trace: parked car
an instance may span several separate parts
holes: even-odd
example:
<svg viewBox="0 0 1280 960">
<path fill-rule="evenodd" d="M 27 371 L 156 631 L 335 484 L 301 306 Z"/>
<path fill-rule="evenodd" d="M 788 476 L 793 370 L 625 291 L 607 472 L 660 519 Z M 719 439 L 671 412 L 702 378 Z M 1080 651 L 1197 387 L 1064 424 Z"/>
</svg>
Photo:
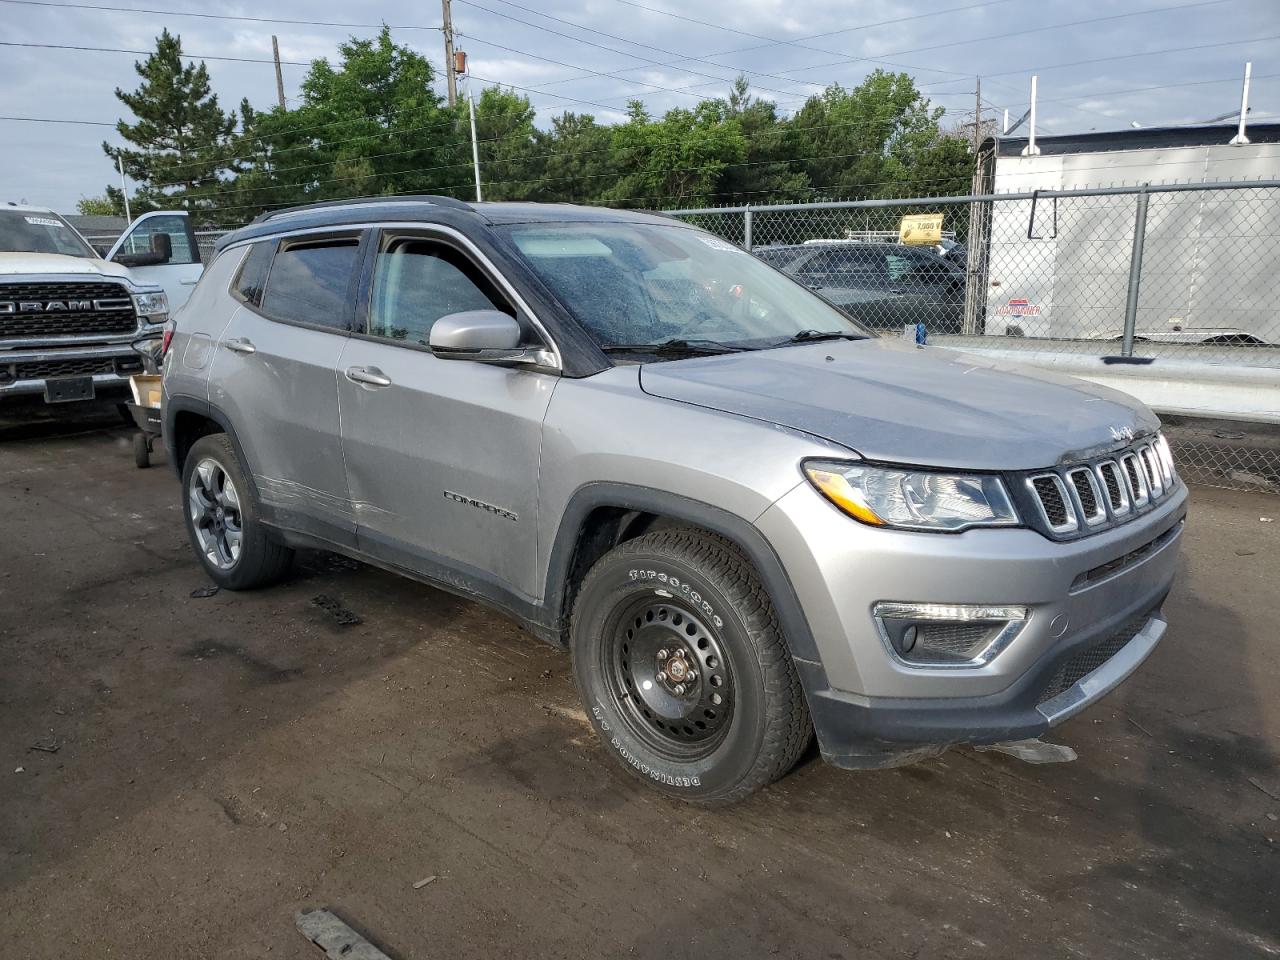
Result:
<svg viewBox="0 0 1280 960">
<path fill-rule="evenodd" d="M 0 397 L 41 393 L 49 403 L 92 399 L 100 393 L 127 391 L 129 374 L 143 371 L 143 361 L 133 344 L 160 337 L 171 310 L 185 301 L 202 270 L 196 241 L 186 213 L 155 212 L 138 217 L 104 258 L 58 214 L 46 208 L 10 204 L 0 207 Z"/>
<path fill-rule="evenodd" d="M 759 258 L 803 283 L 859 322 L 872 329 L 900 331 L 905 324 L 924 323 L 930 332 L 953 334 L 961 332 L 964 318 L 965 272 L 963 265 L 953 263 L 928 249 L 892 243 L 871 243 L 856 241 L 829 241 L 820 243 L 767 247 L 753 251 Z"/>
<path fill-rule="evenodd" d="M 328 549 L 496 606 L 548 641 L 569 647 L 584 708 L 609 753 L 629 772 L 668 794 L 708 804 L 738 800 L 787 772 L 816 732 L 823 757 L 842 768 L 877 768 L 913 762 L 957 744 L 1033 739 L 1119 685 L 1154 648 L 1166 629 L 1161 607 L 1173 579 L 1187 499 L 1154 415 L 1131 397 L 1097 385 L 871 335 L 804 287 L 711 234 L 661 216 L 595 208 L 422 197 L 321 205 L 273 213 L 226 237 L 177 323 L 164 371 L 163 427 L 194 552 L 214 583 L 238 591 L 283 577 L 296 547 Z"/>
</svg>

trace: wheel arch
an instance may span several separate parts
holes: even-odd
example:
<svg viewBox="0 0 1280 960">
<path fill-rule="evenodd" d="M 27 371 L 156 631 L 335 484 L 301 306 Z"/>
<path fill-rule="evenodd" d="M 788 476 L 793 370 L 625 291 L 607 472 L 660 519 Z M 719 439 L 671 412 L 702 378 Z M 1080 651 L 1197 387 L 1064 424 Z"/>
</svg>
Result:
<svg viewBox="0 0 1280 960">
<path fill-rule="evenodd" d="M 572 495 L 564 511 L 550 550 L 544 595 L 548 618 L 561 642 L 566 642 L 575 591 L 593 562 L 617 544 L 663 525 L 694 526 L 727 539 L 751 562 L 773 604 L 793 659 L 820 663 L 817 646 L 796 593 L 778 555 L 764 535 L 748 520 L 714 505 L 661 490 L 613 482 L 597 482 L 584 485 Z"/>
<path fill-rule="evenodd" d="M 233 447 L 255 496 L 258 492 L 251 467 L 229 417 L 213 403 L 196 398 L 181 395 L 165 397 L 162 419 L 162 429 L 164 442 L 169 461 L 180 479 L 186 457 L 193 444 L 202 437 L 214 433 L 225 433 Z"/>
</svg>

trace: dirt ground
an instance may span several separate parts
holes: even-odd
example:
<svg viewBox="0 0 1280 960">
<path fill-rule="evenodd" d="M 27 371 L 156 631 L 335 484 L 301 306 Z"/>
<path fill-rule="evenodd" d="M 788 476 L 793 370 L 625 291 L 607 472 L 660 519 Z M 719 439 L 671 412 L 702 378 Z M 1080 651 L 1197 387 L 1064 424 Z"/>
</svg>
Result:
<svg viewBox="0 0 1280 960">
<path fill-rule="evenodd" d="M 293 927 L 296 910 L 328 905 L 394 958 L 599 957 L 1229 958 L 1280 955 L 1280 499 L 1196 488 L 1183 573 L 1168 606 L 1168 637 L 1131 683 L 1054 733 L 1080 753 L 1075 763 L 1034 767 L 999 754 L 959 750 L 906 770 L 858 774 L 831 769 L 812 756 L 783 781 L 732 810 L 705 812 L 650 794 L 616 769 L 584 724 L 566 657 L 479 606 L 366 567 L 318 554 L 305 557 L 290 582 L 265 592 L 192 597 L 204 580 L 183 537 L 176 482 L 167 467 L 135 470 L 125 429 L 107 417 L 0 427 L 0 937 L 6 957 L 43 958 L 319 957 Z M 345 627 L 312 600 L 332 597 L 364 622 Z"/>
</svg>

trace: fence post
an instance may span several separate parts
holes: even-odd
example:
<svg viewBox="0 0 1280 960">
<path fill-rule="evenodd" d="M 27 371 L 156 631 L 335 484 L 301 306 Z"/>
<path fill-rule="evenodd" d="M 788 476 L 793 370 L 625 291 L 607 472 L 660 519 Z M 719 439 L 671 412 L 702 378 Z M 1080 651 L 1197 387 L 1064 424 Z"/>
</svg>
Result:
<svg viewBox="0 0 1280 960">
<path fill-rule="evenodd" d="M 1129 272 L 1128 291 L 1125 311 L 1122 348 L 1122 356 L 1129 357 L 1133 355 L 1133 350 L 1144 248 L 1149 199 L 1148 184 L 1143 184 L 1137 196 L 1134 231 Z"/>
<path fill-rule="evenodd" d="M 753 214 L 749 204 L 747 204 L 744 213 L 743 236 L 744 234 L 744 249 L 748 252 L 752 252 L 753 242 Z"/>
</svg>

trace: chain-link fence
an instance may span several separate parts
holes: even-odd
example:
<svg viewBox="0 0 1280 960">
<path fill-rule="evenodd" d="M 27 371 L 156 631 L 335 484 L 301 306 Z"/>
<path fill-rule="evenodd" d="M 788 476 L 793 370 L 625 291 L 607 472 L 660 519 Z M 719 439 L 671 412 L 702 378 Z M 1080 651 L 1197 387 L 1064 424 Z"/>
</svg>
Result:
<svg viewBox="0 0 1280 960">
<path fill-rule="evenodd" d="M 1089 376 L 1089 364 L 1107 372 L 1100 380 L 1152 398 L 1155 407 L 1200 417 L 1168 417 L 1172 441 L 1190 475 L 1199 482 L 1280 492 L 1280 428 L 1272 423 L 1280 412 L 1275 375 L 1280 369 L 1280 181 L 1033 192 L 975 197 L 899 199 L 669 211 L 747 249 L 805 284 L 880 335 L 926 337 L 930 343 L 988 352 L 1032 365 L 1047 365 Z M 942 223 L 923 243 L 901 243 L 907 227 L 925 214 Z M 1214 418 L 1245 422 L 1242 430 Z"/>
</svg>

